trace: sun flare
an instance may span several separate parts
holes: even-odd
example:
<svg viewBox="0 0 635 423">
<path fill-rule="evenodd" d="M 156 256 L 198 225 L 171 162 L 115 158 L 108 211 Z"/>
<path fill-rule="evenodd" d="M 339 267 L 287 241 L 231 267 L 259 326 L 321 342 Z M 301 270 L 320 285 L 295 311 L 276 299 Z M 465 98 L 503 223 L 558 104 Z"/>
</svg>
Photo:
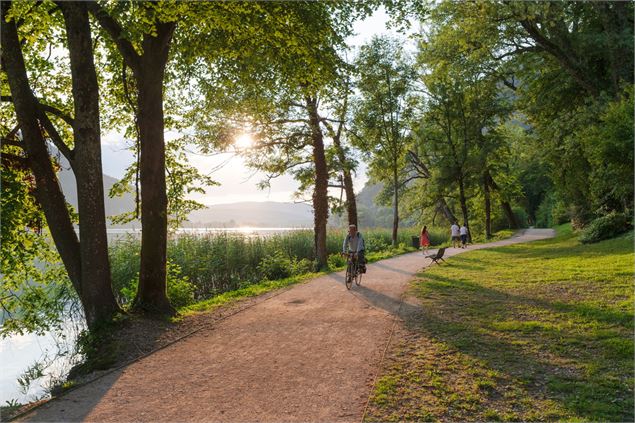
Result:
<svg viewBox="0 0 635 423">
<path fill-rule="evenodd" d="M 249 134 L 245 134 L 247 133 L 241 135 L 236 138 L 234 144 L 236 148 L 241 149 L 247 149 L 252 147 L 254 142 L 253 137 Z"/>
</svg>

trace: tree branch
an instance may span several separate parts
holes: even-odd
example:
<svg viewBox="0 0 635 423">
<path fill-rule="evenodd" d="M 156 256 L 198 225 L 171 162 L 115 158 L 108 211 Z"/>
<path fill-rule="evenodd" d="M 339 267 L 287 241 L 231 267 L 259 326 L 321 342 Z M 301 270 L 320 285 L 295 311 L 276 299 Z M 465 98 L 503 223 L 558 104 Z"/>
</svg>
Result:
<svg viewBox="0 0 635 423">
<path fill-rule="evenodd" d="M 131 42 L 124 38 L 122 27 L 120 25 L 113 17 L 95 1 L 87 2 L 87 7 L 90 13 L 96 18 L 100 25 L 111 37 L 129 66 L 136 71 L 139 69 L 140 63 L 140 56 L 135 50 Z"/>
<path fill-rule="evenodd" d="M 46 114 L 41 110 L 39 110 L 38 113 L 40 121 L 44 127 L 50 138 L 53 143 L 60 152 L 64 155 L 71 165 L 72 168 L 74 164 L 74 154 L 73 152 L 62 139 L 58 132 Z"/>
</svg>

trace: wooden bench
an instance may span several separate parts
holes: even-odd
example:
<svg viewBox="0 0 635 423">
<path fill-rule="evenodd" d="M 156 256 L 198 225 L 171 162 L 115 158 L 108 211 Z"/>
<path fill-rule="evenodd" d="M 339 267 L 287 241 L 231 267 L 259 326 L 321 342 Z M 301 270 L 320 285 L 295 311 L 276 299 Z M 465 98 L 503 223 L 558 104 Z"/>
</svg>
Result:
<svg viewBox="0 0 635 423">
<path fill-rule="evenodd" d="M 444 262 L 443 256 L 446 248 L 445 247 L 439 249 L 436 254 L 434 254 L 426 256 L 426 257 L 431 259 L 434 263 L 440 264 L 440 260 Z"/>
</svg>

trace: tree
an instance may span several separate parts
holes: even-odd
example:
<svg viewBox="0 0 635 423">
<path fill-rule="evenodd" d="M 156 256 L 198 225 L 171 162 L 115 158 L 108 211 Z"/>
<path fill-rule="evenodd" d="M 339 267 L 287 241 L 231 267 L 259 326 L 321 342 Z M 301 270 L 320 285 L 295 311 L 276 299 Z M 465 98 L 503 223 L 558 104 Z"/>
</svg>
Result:
<svg viewBox="0 0 635 423">
<path fill-rule="evenodd" d="M 125 17 L 126 11 L 120 9 L 123 4 L 116 4 L 113 10 L 109 11 L 96 2 L 90 2 L 88 6 L 92 14 L 111 38 L 128 67 L 132 70 L 137 87 L 136 109 L 140 148 L 139 169 L 142 201 L 141 206 L 142 235 L 140 268 L 138 290 L 133 305 L 136 309 L 152 313 L 171 314 L 175 312 L 167 297 L 166 273 L 167 251 L 167 224 L 168 220 L 166 187 L 163 94 L 165 71 L 169 56 L 170 45 L 178 19 L 178 12 L 164 8 L 162 3 L 153 2 L 141 3 L 136 18 L 147 24 L 135 27 L 134 21 L 127 30 L 134 34 L 134 30 L 138 30 L 140 53 L 115 16 Z M 123 7 L 135 7 L 134 3 Z"/>
<path fill-rule="evenodd" d="M 10 15 L 10 3 L 2 3 L 2 64 L 7 76 L 18 125 L 22 134 L 22 142 L 14 143 L 26 152 L 26 160 L 35 178 L 35 197 L 43 209 L 49 228 L 72 283 L 80 298 L 89 327 L 95 327 L 98 323 L 109 320 L 119 309 L 111 289 L 103 199 L 103 185 L 101 167 L 98 88 L 92 52 L 92 39 L 85 3 L 69 3 L 58 4 L 62 12 L 66 29 L 72 81 L 72 95 L 75 113 L 73 117 L 50 105 L 44 105 L 34 95 L 30 84 L 19 38 L 17 16 Z M 48 134 L 54 144 L 70 163 L 77 178 L 79 218 L 80 236 L 78 240 L 48 152 L 44 133 Z M 64 140 L 47 114 L 51 113 L 65 121 L 73 130 L 72 148 Z"/>
<path fill-rule="evenodd" d="M 241 45 L 241 54 L 228 57 L 215 51 L 216 45 L 201 45 L 203 61 L 192 63 L 190 73 L 197 76 L 196 82 L 204 95 L 204 103 L 195 106 L 192 114 L 199 117 L 193 137 L 207 151 L 228 148 L 237 136 L 244 132 L 251 133 L 256 141 L 253 148 L 243 152 L 250 166 L 268 173 L 268 178 L 260 185 L 265 188 L 270 180 L 284 173 L 290 173 L 300 180 L 302 193 L 310 191 L 314 212 L 315 250 L 317 267 L 326 266 L 326 229 L 329 201 L 328 193 L 329 177 L 321 102 L 329 97 L 330 85 L 338 80 L 338 73 L 343 65 L 337 48 L 343 48 L 344 37 L 350 32 L 350 22 L 361 13 L 367 13 L 368 5 L 343 3 L 270 3 L 247 3 L 225 19 L 225 26 L 243 28 L 245 19 L 252 23 L 244 32 L 240 32 L 229 39 L 230 44 L 235 43 Z M 219 51 L 224 53 L 224 45 Z"/>
<path fill-rule="evenodd" d="M 359 73 L 357 84 L 360 96 L 354 107 L 353 140 L 355 145 L 370 158 L 370 172 L 379 180 L 385 183 L 386 188 L 392 193 L 393 216 L 392 243 L 396 247 L 399 222 L 399 192 L 407 181 L 402 171 L 404 167 L 410 129 L 410 120 L 413 116 L 416 99 L 413 93 L 413 87 L 415 72 L 410 60 L 397 40 L 386 38 L 375 37 L 366 45 L 361 48 L 355 63 Z"/>
<path fill-rule="evenodd" d="M 599 118 L 628 96 L 625 88 L 633 84 L 633 4 L 626 2 L 567 3 L 521 2 L 491 3 L 487 4 L 442 2 L 432 12 L 434 21 L 443 22 L 450 39 L 469 56 L 487 64 L 488 71 L 500 75 L 506 85 L 514 91 L 515 106 L 524 125 L 532 134 L 531 141 L 538 143 L 544 160 L 548 166 L 559 203 L 568 205 L 570 217 L 578 225 L 582 225 L 598 213 L 626 210 L 607 186 L 600 191 L 590 190 L 591 186 L 601 186 L 594 172 L 588 144 L 585 140 L 592 128 L 604 125 Z M 618 174 L 625 178 L 618 185 L 632 185 L 627 175 L 632 174 L 632 166 L 622 166 Z M 630 150 L 629 136 L 619 142 L 622 157 L 628 157 Z"/>
<path fill-rule="evenodd" d="M 358 220 L 357 207 L 352 177 L 352 171 L 354 171 L 354 164 L 346 147 L 343 142 L 345 135 L 345 125 L 348 119 L 350 88 L 349 78 L 347 76 L 340 94 L 344 99 L 335 105 L 336 127 L 334 127 L 330 119 L 323 117 L 321 121 L 333 143 L 332 147 L 334 151 L 334 159 L 330 167 L 336 175 L 341 172 L 340 180 L 340 184 L 332 184 L 331 187 L 340 188 L 344 190 L 346 197 L 345 205 L 348 224 L 358 226 Z"/>
</svg>

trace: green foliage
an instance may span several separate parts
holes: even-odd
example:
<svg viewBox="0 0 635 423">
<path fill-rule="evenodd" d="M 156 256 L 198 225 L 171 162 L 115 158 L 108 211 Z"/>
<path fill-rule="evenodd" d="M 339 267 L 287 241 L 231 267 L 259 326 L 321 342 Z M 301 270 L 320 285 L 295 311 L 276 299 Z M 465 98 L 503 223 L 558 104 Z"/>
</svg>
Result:
<svg viewBox="0 0 635 423">
<path fill-rule="evenodd" d="M 331 254 L 329 255 L 327 260 L 328 268 L 331 269 L 337 269 L 342 267 L 346 265 L 346 258 L 340 253 L 334 253 L 336 254 Z"/>
<path fill-rule="evenodd" d="M 581 242 L 586 244 L 593 243 L 612 238 L 629 230 L 633 227 L 633 219 L 632 215 L 617 213 L 613 212 L 605 216 L 603 216 L 594 220 L 585 227 L 581 232 L 579 238 Z"/>
<path fill-rule="evenodd" d="M 310 273 L 314 271 L 313 250 L 313 232 L 300 230 L 268 237 L 251 236 L 223 233 L 200 236 L 182 235 L 170 239 L 168 246 L 168 296 L 172 302 L 176 300 L 181 304 L 191 302 L 190 289 L 193 286 L 193 297 L 196 302 L 255 284 L 265 279 L 273 280 Z M 138 281 L 140 244 L 138 239 L 131 237 L 114 243 L 109 252 L 114 290 L 121 304 L 129 304 L 134 298 Z M 362 232 L 366 242 L 367 258 L 379 253 L 377 259 L 411 250 L 406 248 L 394 251 L 390 249 L 391 231 L 387 229 L 371 229 Z M 328 230 L 327 251 L 334 258 L 340 253 L 346 230 Z M 399 235 L 398 242 L 410 246 L 410 237 L 418 234 L 417 230 L 402 230 Z M 433 230 L 431 239 L 434 244 L 445 241 L 449 232 L 445 230 Z"/>
<path fill-rule="evenodd" d="M 556 197 L 555 193 L 548 193 L 544 198 L 536 211 L 536 226 L 541 227 L 551 227 L 562 224 L 568 221 L 569 217 L 569 214 L 563 202 Z"/>
<path fill-rule="evenodd" d="M 0 336 L 6 336 L 13 333 L 35 332 L 43 333 L 60 325 L 65 303 L 72 296 L 70 283 L 45 226 L 43 213 L 33 195 L 35 187 L 31 173 L 21 165 L 23 157 L 15 148 L 3 145 L 2 165 L 0 165 L 1 185 L 0 207 L 2 211 L 0 222 L 0 272 L 2 276 L 2 283 L 0 287 L 0 302 L 5 314 L 5 319 L 0 330 Z"/>
<path fill-rule="evenodd" d="M 291 276 L 291 260 L 285 254 L 278 250 L 264 257 L 257 266 L 257 269 L 263 279 L 270 280 L 283 279 Z"/>
<path fill-rule="evenodd" d="M 170 302 L 176 309 L 188 306 L 194 302 L 195 287 L 189 280 L 188 276 L 183 274 L 179 265 L 168 261 L 167 266 L 167 295 Z M 113 271 L 113 281 L 117 280 L 117 284 L 112 284 L 119 287 L 115 292 L 119 302 L 123 305 L 127 305 L 131 304 L 135 297 L 137 290 L 139 281 L 137 272 L 133 278 L 126 281 L 119 272 L 123 270 L 124 276 L 131 269 L 120 264 Z M 121 257 L 121 253 L 115 256 Z"/>
</svg>

